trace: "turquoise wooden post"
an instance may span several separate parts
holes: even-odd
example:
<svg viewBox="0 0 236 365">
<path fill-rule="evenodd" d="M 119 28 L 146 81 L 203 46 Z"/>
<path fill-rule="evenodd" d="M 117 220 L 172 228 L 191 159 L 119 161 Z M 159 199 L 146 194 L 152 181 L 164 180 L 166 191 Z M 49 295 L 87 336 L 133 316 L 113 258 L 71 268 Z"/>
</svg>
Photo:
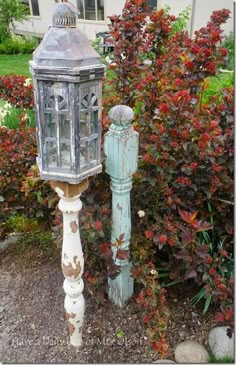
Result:
<svg viewBox="0 0 236 365">
<path fill-rule="evenodd" d="M 112 227 L 111 242 L 115 242 L 121 235 L 124 235 L 123 243 L 120 249 L 129 250 L 131 231 L 130 198 L 130 191 L 132 187 L 132 176 L 137 170 L 139 134 L 135 131 L 131 125 L 132 120 L 134 115 L 132 109 L 127 106 L 119 105 L 111 109 L 109 115 L 112 124 L 109 130 L 105 135 L 105 144 L 104 146 L 106 158 L 105 162 L 106 172 L 111 176 L 112 204 Z M 133 295 L 133 288 L 134 286 L 133 279 L 130 275 L 130 271 L 132 264 L 128 260 L 120 260 L 116 258 L 116 248 L 113 247 L 113 255 L 116 264 L 121 266 L 121 273 L 114 279 L 108 279 L 109 289 L 109 299 L 120 307 L 123 307 L 128 299 Z"/>
</svg>

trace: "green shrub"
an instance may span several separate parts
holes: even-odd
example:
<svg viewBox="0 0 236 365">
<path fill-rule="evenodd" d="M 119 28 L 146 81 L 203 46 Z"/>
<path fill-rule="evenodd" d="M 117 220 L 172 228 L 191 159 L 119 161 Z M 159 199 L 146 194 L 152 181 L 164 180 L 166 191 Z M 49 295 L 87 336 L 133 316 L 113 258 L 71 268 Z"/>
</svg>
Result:
<svg viewBox="0 0 236 365">
<path fill-rule="evenodd" d="M 29 7 L 28 7 L 20 0 L 0 0 L 0 42 L 3 42 L 12 37 L 10 28 L 14 28 L 14 22 L 18 21 L 21 22 L 21 21 L 26 19 L 29 14 Z"/>
<path fill-rule="evenodd" d="M 33 218 L 26 217 L 25 215 L 19 214 L 12 214 L 6 221 L 4 225 L 5 225 L 5 229 L 10 233 L 14 232 L 15 233 L 31 232 L 35 231 L 40 228 L 39 227 L 39 223 L 37 219 Z"/>
<path fill-rule="evenodd" d="M 0 54 L 29 54 L 33 52 L 38 45 L 38 40 L 35 38 L 24 38 L 20 36 L 13 36 L 13 37 L 1 43 L 0 44 Z"/>
<path fill-rule="evenodd" d="M 234 83 L 234 77 L 233 72 L 231 73 L 224 73 L 218 72 L 216 76 L 209 77 L 204 80 L 202 98 L 202 103 L 206 103 L 208 102 L 210 98 L 215 97 L 221 98 L 224 92 L 225 87 L 226 88 L 233 87 Z"/>
<path fill-rule="evenodd" d="M 235 54 L 234 47 L 234 33 L 232 32 L 230 32 L 229 35 L 225 36 L 225 37 L 222 42 L 222 47 L 227 48 L 229 52 L 228 53 L 228 57 L 225 67 L 230 70 L 234 70 L 234 52 Z"/>
<path fill-rule="evenodd" d="M 35 232 L 27 233 L 22 236 L 18 242 L 18 247 L 20 252 L 24 252 L 32 246 L 37 247 L 46 252 L 49 256 L 53 254 L 56 250 L 56 245 L 51 232 L 41 232 L 37 231 Z"/>
</svg>

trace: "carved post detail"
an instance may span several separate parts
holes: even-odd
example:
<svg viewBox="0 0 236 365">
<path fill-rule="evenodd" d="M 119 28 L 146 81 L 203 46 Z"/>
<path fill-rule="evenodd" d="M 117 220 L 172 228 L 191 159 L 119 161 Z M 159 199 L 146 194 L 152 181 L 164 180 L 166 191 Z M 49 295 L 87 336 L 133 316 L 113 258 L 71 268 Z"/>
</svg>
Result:
<svg viewBox="0 0 236 365">
<path fill-rule="evenodd" d="M 137 171 L 138 155 L 138 145 L 139 135 L 134 130 L 131 124 L 134 115 L 132 109 L 123 105 L 118 105 L 111 109 L 109 115 L 112 124 L 105 136 L 105 144 L 104 146 L 106 158 L 105 162 L 106 172 L 111 176 L 112 204 L 112 227 L 111 242 L 115 242 L 123 234 L 123 243 L 121 247 L 122 250 L 129 250 L 131 231 L 130 198 L 130 191 L 132 187 L 132 175 Z M 134 286 L 133 279 L 130 275 L 130 271 L 132 264 L 128 260 L 120 260 L 116 258 L 116 248 L 113 247 L 113 255 L 116 264 L 121 266 L 121 273 L 114 279 L 108 279 L 109 289 L 109 296 L 110 300 L 120 307 L 123 307 L 128 299 L 133 295 Z"/>
<path fill-rule="evenodd" d="M 68 183 L 60 182 L 51 182 L 52 187 L 60 197 L 59 208 L 63 214 L 63 236 L 62 257 L 61 261 L 63 274 L 65 278 L 63 287 L 66 295 L 64 304 L 70 337 L 70 342 L 72 345 L 77 347 L 82 345 L 82 330 L 85 308 L 85 303 L 83 295 L 84 284 L 83 281 L 82 276 L 84 268 L 84 261 L 80 237 L 79 226 L 79 221 L 78 214 L 82 207 L 82 204 L 80 198 L 81 193 L 88 187 L 88 181 L 86 180 L 79 184 L 73 185 Z"/>
</svg>

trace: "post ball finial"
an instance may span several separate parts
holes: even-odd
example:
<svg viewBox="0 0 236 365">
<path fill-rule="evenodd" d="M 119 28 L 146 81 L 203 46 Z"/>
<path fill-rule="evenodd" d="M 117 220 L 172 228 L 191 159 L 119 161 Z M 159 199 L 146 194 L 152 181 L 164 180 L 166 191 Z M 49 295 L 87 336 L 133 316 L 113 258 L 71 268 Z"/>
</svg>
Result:
<svg viewBox="0 0 236 365">
<path fill-rule="evenodd" d="M 109 117 L 111 121 L 114 125 L 124 127 L 128 127 L 131 123 L 134 117 L 134 113 L 132 109 L 129 107 L 125 105 L 119 105 L 112 107 L 109 113 Z"/>
</svg>

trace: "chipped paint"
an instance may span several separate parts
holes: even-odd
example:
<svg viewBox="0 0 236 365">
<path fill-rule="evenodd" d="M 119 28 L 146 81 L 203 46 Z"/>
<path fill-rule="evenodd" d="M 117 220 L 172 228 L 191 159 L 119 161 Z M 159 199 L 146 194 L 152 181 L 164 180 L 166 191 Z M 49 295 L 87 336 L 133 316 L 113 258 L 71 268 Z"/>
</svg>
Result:
<svg viewBox="0 0 236 365">
<path fill-rule="evenodd" d="M 121 211 L 122 213 L 122 208 L 119 203 L 118 201 L 117 205 L 117 209 Z"/>
<path fill-rule="evenodd" d="M 76 314 L 74 313 L 67 313 L 66 311 L 66 318 L 68 321 L 71 317 L 73 320 L 76 316 Z"/>
<path fill-rule="evenodd" d="M 129 246 L 131 233 L 130 193 L 132 186 L 132 175 L 137 171 L 139 135 L 133 128 L 131 124 L 134 114 L 132 109 L 124 105 L 119 105 L 112 108 L 109 113 L 109 118 L 112 123 L 108 131 L 105 135 L 104 146 L 106 158 L 105 163 L 106 172 L 110 175 L 111 180 L 112 200 L 112 230 L 111 235 L 113 243 L 113 238 L 118 237 L 123 234 L 126 237 L 125 244 L 126 249 L 129 250 Z M 134 287 L 133 279 L 129 277 L 132 264 L 128 264 L 127 260 L 121 261 L 116 258 L 116 251 L 114 248 L 113 253 L 113 257 L 122 268 L 121 273 L 113 280 L 109 279 L 108 283 L 109 287 L 109 298 L 118 306 L 123 307 L 128 299 L 133 295 Z"/>
<path fill-rule="evenodd" d="M 71 197 L 72 198 L 64 196 L 59 203 L 59 208 L 63 214 L 63 225 L 64 231 L 63 235 L 62 262 L 62 270 L 65 277 L 64 290 L 66 295 L 65 302 L 66 319 L 68 323 L 68 328 L 70 336 L 70 343 L 74 346 L 80 346 L 82 343 L 82 334 L 83 322 L 85 307 L 84 299 L 82 294 L 83 288 L 83 282 L 82 277 L 84 262 L 79 230 L 78 214 L 82 206 L 79 196 Z"/>
<path fill-rule="evenodd" d="M 72 221 L 70 224 L 71 229 L 72 233 L 76 233 L 77 232 L 79 227 L 78 226 L 77 222 L 76 221 Z"/>
<path fill-rule="evenodd" d="M 75 330 L 75 327 L 72 323 L 68 321 L 68 327 L 70 336 L 72 336 Z"/>
<path fill-rule="evenodd" d="M 78 258 L 79 257 L 75 255 L 73 258 L 73 262 L 76 264 Z"/>
<path fill-rule="evenodd" d="M 81 266 L 79 261 L 77 264 L 76 262 L 74 266 L 72 263 L 70 263 L 66 265 L 63 262 L 62 267 L 63 273 L 65 277 L 73 277 L 77 278 L 80 275 L 81 271 Z"/>
</svg>

